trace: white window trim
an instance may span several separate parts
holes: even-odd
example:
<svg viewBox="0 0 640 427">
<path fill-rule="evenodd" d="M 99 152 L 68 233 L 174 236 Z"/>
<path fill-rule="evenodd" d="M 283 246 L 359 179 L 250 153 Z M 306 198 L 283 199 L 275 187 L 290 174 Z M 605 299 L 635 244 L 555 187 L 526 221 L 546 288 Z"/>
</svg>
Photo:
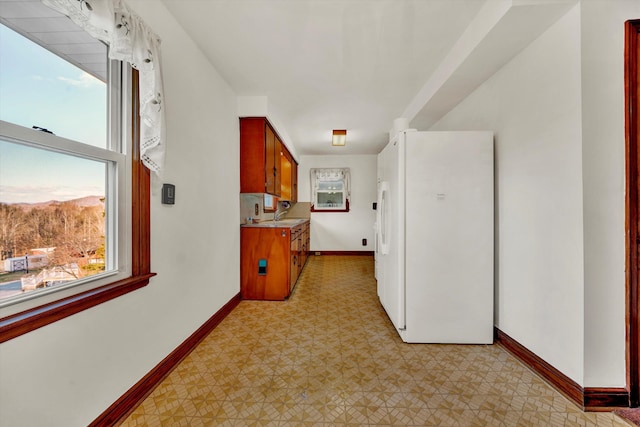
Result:
<svg viewBox="0 0 640 427">
<path fill-rule="evenodd" d="M 131 229 L 132 169 L 130 159 L 132 155 L 131 127 L 132 108 L 131 91 L 131 68 L 120 61 L 111 60 L 109 66 L 109 106 L 108 110 L 109 122 L 107 141 L 107 149 L 97 147 L 0 120 L 0 137 L 8 141 L 56 152 L 99 161 L 110 161 L 113 169 L 107 172 L 112 177 L 109 183 L 105 177 L 107 195 L 105 207 L 107 222 L 106 246 L 112 251 L 108 258 L 105 272 L 87 277 L 62 285 L 30 292 L 0 300 L 0 319 L 27 310 L 84 292 L 89 291 L 126 278 L 132 275 L 130 259 L 132 252 Z"/>
</svg>

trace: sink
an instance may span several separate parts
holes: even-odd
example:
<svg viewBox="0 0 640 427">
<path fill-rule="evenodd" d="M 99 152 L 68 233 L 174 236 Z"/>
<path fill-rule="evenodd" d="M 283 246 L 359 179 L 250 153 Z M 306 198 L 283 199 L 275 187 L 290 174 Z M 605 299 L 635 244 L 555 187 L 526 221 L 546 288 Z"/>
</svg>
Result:
<svg viewBox="0 0 640 427">
<path fill-rule="evenodd" d="M 252 227 L 292 227 L 299 224 L 303 223 L 306 219 L 296 218 L 289 219 L 284 219 L 277 221 L 270 220 L 261 222 L 254 224 L 248 224 L 244 226 Z"/>
<path fill-rule="evenodd" d="M 295 225 L 299 223 L 301 223 L 305 221 L 304 219 L 297 218 L 293 219 L 283 219 L 276 221 L 271 220 L 269 221 L 264 221 L 260 223 L 269 225 L 273 224 L 274 226 L 281 225 L 287 225 L 287 226 L 291 225 Z"/>
</svg>

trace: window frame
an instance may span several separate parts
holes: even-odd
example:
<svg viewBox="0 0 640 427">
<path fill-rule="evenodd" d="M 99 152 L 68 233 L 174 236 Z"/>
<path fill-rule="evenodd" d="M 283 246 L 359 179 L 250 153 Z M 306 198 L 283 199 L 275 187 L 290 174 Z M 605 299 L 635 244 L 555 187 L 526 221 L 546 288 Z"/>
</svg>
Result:
<svg viewBox="0 0 640 427">
<path fill-rule="evenodd" d="M 321 182 L 342 182 L 342 190 L 333 192 L 342 193 L 343 199 L 341 206 L 323 207 L 319 207 L 318 200 L 318 195 L 330 192 L 325 190 L 314 189 L 314 179 L 312 176 L 311 180 L 312 184 L 312 188 L 311 192 L 312 196 L 310 211 L 318 213 L 348 213 L 350 210 L 350 198 L 349 178 L 344 177 L 342 180 L 321 180 Z M 314 174 L 316 170 L 327 169 L 342 169 L 345 173 L 350 175 L 350 172 L 349 168 L 314 168 L 310 170 L 310 174 Z"/>
<path fill-rule="evenodd" d="M 148 285 L 151 277 L 156 275 L 151 272 L 150 247 L 150 171 L 142 162 L 140 155 L 139 80 L 138 72 L 132 69 L 131 78 L 131 136 L 132 149 L 131 160 L 131 266 L 130 276 L 124 279 L 114 281 L 101 286 L 72 295 L 10 315 L 0 319 L 0 343 L 7 341 L 126 294 Z"/>
<path fill-rule="evenodd" d="M 339 181 L 321 181 L 322 183 L 333 182 L 339 182 L 343 187 L 339 190 L 331 189 L 333 190 L 326 190 L 316 189 L 316 195 L 313 206 L 314 206 L 314 211 L 343 211 L 347 209 L 346 185 L 343 179 Z M 341 204 L 334 204 L 334 206 L 321 207 L 319 202 L 321 194 L 340 194 Z"/>
</svg>

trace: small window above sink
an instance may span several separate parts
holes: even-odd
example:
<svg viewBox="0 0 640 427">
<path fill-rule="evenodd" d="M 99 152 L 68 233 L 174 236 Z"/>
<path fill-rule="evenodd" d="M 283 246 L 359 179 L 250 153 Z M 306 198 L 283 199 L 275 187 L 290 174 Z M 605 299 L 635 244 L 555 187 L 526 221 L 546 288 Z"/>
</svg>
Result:
<svg viewBox="0 0 640 427">
<path fill-rule="evenodd" d="M 270 194 L 264 193 L 263 204 L 263 211 L 266 212 L 275 212 L 277 208 L 278 204 L 278 197 L 274 196 Z"/>
</svg>

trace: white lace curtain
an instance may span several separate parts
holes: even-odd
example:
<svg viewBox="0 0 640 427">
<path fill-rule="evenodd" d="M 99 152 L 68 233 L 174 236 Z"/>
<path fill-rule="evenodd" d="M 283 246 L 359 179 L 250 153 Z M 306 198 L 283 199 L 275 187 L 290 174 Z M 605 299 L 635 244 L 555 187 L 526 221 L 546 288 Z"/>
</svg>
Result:
<svg viewBox="0 0 640 427">
<path fill-rule="evenodd" d="M 310 179 L 312 198 L 312 204 L 317 200 L 317 192 L 321 182 L 334 181 L 342 181 L 344 185 L 345 199 L 350 200 L 350 168 L 314 168 L 310 170 Z"/>
<path fill-rule="evenodd" d="M 124 61 L 139 71 L 139 87 L 141 130 L 140 156 L 143 162 L 150 170 L 160 174 L 164 159 L 164 116 L 162 79 L 160 63 L 160 40 L 139 16 L 133 12 L 123 0 L 40 0 L 46 5 L 64 14 L 92 36 L 109 44 L 109 58 Z"/>
</svg>

